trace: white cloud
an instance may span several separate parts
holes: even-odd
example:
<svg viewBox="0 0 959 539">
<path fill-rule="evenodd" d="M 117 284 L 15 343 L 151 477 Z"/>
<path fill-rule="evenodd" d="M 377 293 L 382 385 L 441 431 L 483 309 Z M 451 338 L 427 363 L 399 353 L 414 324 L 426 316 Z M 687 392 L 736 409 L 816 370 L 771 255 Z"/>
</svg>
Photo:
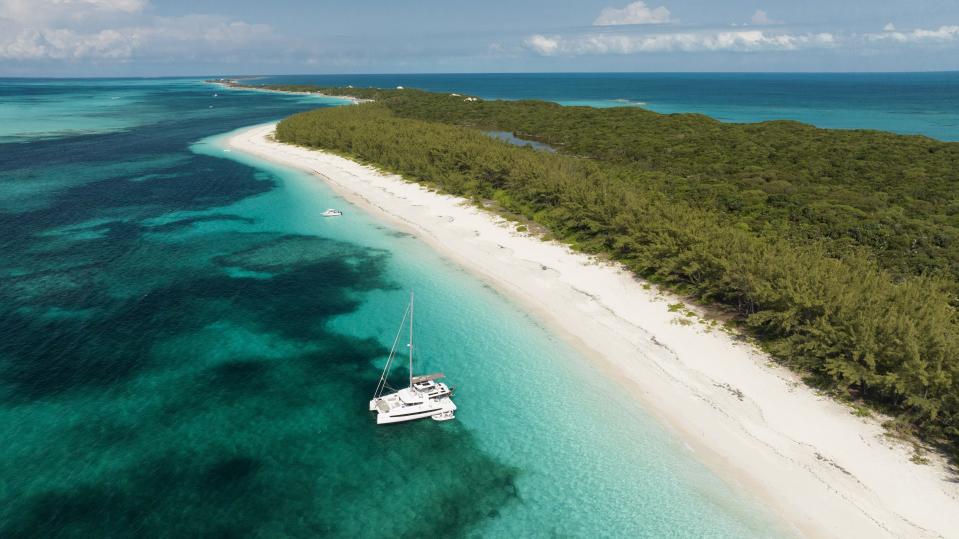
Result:
<svg viewBox="0 0 959 539">
<path fill-rule="evenodd" d="M 199 53 L 236 51 L 274 39 L 272 29 L 266 25 L 248 23 L 214 15 L 188 15 L 177 17 L 148 16 L 145 11 L 149 6 L 148 0 L 0 0 L 0 60 L 122 60 L 137 57 L 160 56 L 195 56 Z"/>
<path fill-rule="evenodd" d="M 134 43 L 129 37 L 113 30 L 105 30 L 91 34 L 80 34 L 67 29 L 44 30 L 24 29 L 0 42 L 0 59 L 26 60 L 47 59 L 59 60 L 92 58 L 113 59 L 129 58 L 134 49 Z"/>
<path fill-rule="evenodd" d="M 530 48 L 540 54 L 547 56 L 555 54 L 559 50 L 560 44 L 560 38 L 558 37 L 551 38 L 537 34 L 527 38 L 524 43 Z"/>
<path fill-rule="evenodd" d="M 750 20 L 753 24 L 760 25 L 764 25 L 777 24 L 777 21 L 771 20 L 765 10 L 758 9 L 752 16 Z"/>
<path fill-rule="evenodd" d="M 833 46 L 837 40 L 830 33 L 815 33 L 797 34 L 775 33 L 759 30 L 735 30 L 737 31 L 685 32 L 638 35 L 620 34 L 589 34 L 569 37 L 534 35 L 526 40 L 527 47 L 543 56 L 565 55 L 570 56 L 596 54 L 628 54 L 653 52 L 750 51 L 787 51 L 808 48 Z"/>
<path fill-rule="evenodd" d="M 876 42 L 881 41 L 890 41 L 900 43 L 933 43 L 938 42 L 942 43 L 951 42 L 959 40 L 959 25 L 949 25 L 941 26 L 937 29 L 925 29 L 919 28 L 905 32 L 896 30 L 895 26 L 891 23 L 886 25 L 881 33 L 865 34 L 867 40 Z"/>
<path fill-rule="evenodd" d="M 622 8 L 614 8 L 610 7 L 604 8 L 592 25 L 599 26 L 631 25 L 640 24 L 661 24 L 670 22 L 670 11 L 666 8 L 662 6 L 654 8 L 649 8 L 644 1 L 636 1 Z"/>
</svg>

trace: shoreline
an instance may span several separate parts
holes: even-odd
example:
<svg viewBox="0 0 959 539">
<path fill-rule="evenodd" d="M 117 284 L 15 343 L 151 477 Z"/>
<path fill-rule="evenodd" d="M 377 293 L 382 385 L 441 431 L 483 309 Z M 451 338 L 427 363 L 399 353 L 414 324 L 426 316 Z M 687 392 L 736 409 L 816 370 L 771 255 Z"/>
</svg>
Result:
<svg viewBox="0 0 959 539">
<path fill-rule="evenodd" d="M 249 91 L 277 93 L 293 95 L 301 95 L 343 100 L 354 105 L 373 101 L 372 100 L 343 95 L 329 95 L 319 92 L 302 92 L 261 88 L 241 84 L 238 80 L 230 79 L 223 79 L 221 80 L 206 80 L 205 83 L 211 84 L 228 90 Z"/>
<path fill-rule="evenodd" d="M 652 289 L 615 264 L 600 263 L 557 242 L 546 242 L 517 231 L 514 224 L 458 198 L 429 191 L 420 185 L 325 152 L 268 141 L 272 124 L 241 130 L 229 138 L 229 147 L 267 160 L 316 174 L 347 200 L 378 217 L 409 230 L 446 257 L 508 295 L 615 378 L 623 381 L 642 405 L 724 480 L 747 491 L 803 535 L 817 537 L 955 537 L 959 532 L 959 484 L 949 480 L 944 463 L 934 454 L 928 466 L 909 462 L 910 448 L 886 438 L 878 420 L 854 417 L 848 408 L 807 388 L 795 374 L 777 365 L 749 344 L 699 322 L 697 318 L 669 308 L 680 300 Z"/>
</svg>

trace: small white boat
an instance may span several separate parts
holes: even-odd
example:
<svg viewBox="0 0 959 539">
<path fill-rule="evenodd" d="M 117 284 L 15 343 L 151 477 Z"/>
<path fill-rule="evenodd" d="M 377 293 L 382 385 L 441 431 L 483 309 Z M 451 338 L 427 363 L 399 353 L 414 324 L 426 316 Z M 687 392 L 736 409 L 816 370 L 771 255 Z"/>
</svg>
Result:
<svg viewBox="0 0 959 539">
<path fill-rule="evenodd" d="M 433 421 L 445 421 L 454 419 L 455 417 L 452 411 L 445 411 L 432 416 Z"/>
<path fill-rule="evenodd" d="M 322 216 L 326 217 L 330 217 L 341 216 L 343 215 L 341 211 L 335 209 L 331 209 L 333 208 L 325 210 L 322 214 Z"/>
<path fill-rule="evenodd" d="M 457 408 L 451 399 L 452 391 L 446 384 L 437 381 L 445 376 L 441 373 L 413 376 L 413 295 L 411 291 L 410 300 L 373 397 L 369 404 L 369 410 L 377 413 L 377 424 L 388 424 L 408 421 L 430 417 L 438 422 L 454 419 L 454 412 Z M 407 319 L 409 319 L 409 367 L 410 371 L 409 386 L 398 390 L 389 387 L 387 379 L 392 363 L 395 358 L 397 344 Z M 383 394 L 387 390 L 392 390 L 392 393 Z"/>
</svg>

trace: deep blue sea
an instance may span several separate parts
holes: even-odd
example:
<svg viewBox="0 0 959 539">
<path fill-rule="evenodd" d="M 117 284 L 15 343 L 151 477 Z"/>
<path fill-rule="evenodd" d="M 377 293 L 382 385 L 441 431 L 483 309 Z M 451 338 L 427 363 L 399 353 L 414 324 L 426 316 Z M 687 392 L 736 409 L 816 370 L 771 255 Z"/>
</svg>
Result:
<svg viewBox="0 0 959 539">
<path fill-rule="evenodd" d="M 428 249 L 422 242 L 359 212 L 310 176 L 224 150 L 224 133 L 310 108 L 343 104 L 331 99 L 220 89 L 196 79 L 0 80 L 0 441 L 0 537 L 278 537 L 484 536 L 777 537 L 788 534 L 759 501 L 721 481 L 647 414 L 625 390 L 508 300 Z M 901 117 L 900 130 L 956 139 L 955 75 L 879 77 L 889 100 L 877 98 L 869 76 L 850 76 L 841 95 L 871 94 L 860 99 L 809 97 L 787 89 L 837 85 L 839 76 L 795 82 L 788 76 L 770 76 L 758 87 L 743 76 L 479 76 L 377 76 L 316 79 L 320 83 L 405 85 L 506 98 L 538 97 L 597 106 L 639 100 L 656 109 L 695 102 L 739 110 L 743 121 L 751 103 L 775 117 L 774 103 L 792 103 L 780 116 L 800 111 L 827 121 L 833 109 L 873 121 L 844 127 L 871 127 Z M 458 420 L 377 427 L 366 406 L 412 287 L 417 293 L 417 338 L 422 371 L 443 370 L 457 388 Z M 328 206 L 342 208 L 345 216 L 330 220 L 317 215 Z M 760 87 L 752 100 L 738 94 L 723 105 L 721 96 Z M 920 108 L 919 85 L 933 96 Z"/>
<path fill-rule="evenodd" d="M 606 106 L 642 106 L 661 113 L 691 112 L 704 114 L 728 122 L 751 122 L 780 119 L 792 119 L 822 127 L 876 129 L 908 134 L 921 134 L 942 140 L 959 141 L 959 72 L 935 73 L 861 73 L 857 74 L 719 73 L 503 74 L 355 75 L 309 75 L 256 78 L 255 83 L 311 83 L 315 84 L 390 87 L 398 85 L 435 91 L 466 93 L 492 99 L 546 99 L 569 105 Z"/>
</svg>

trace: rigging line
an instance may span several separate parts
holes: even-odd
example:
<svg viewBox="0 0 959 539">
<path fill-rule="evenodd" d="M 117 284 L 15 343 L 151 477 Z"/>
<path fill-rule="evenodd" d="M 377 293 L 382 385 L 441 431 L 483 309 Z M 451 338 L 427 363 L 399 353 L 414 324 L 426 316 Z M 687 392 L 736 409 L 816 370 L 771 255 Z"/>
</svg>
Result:
<svg viewBox="0 0 959 539">
<path fill-rule="evenodd" d="M 410 305 L 408 305 L 405 312 L 402 320 L 395 337 L 388 358 L 387 362 L 382 373 L 375 392 L 374 395 L 374 399 L 379 397 L 387 386 L 386 381 L 390 367 L 395 356 L 396 348 L 401 334 L 407 318 L 410 312 Z"/>
<path fill-rule="evenodd" d="M 409 335 L 409 377 L 410 381 L 409 386 L 412 389 L 413 385 L 413 319 L 414 297 L 412 289 L 410 292 L 409 315 L 410 320 Z"/>
</svg>

